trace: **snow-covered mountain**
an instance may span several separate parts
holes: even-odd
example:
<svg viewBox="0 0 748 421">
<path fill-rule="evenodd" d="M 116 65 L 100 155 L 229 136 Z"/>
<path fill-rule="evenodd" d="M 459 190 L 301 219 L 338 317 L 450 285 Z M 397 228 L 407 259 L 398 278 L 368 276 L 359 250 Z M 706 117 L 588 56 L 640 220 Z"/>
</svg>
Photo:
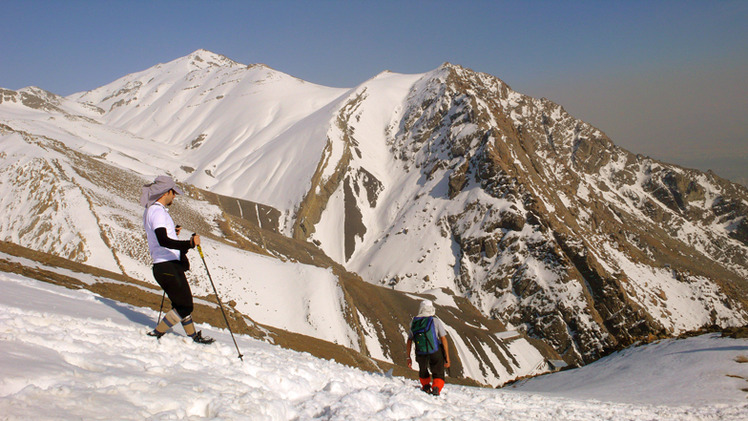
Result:
<svg viewBox="0 0 748 421">
<path fill-rule="evenodd" d="M 211 234 L 217 244 L 210 250 L 222 256 L 219 278 L 241 311 L 258 321 L 341 344 L 396 365 L 396 328 L 380 329 L 372 313 L 362 312 L 369 289 L 356 301 L 341 279 L 356 274 L 397 299 L 417 293 L 434 295 L 445 313 L 455 309 L 454 326 L 475 306 L 474 325 L 513 332 L 544 340 L 569 363 L 580 365 L 647 336 L 666 336 L 708 325 L 743 325 L 748 319 L 748 190 L 716 176 L 640 157 L 616 146 L 601 131 L 569 115 L 556 103 L 519 94 L 498 78 L 447 63 L 429 73 L 406 75 L 385 72 L 350 90 L 313 85 L 261 65 L 246 66 L 201 49 L 188 56 L 125 77 L 97 89 L 63 98 L 36 88 L 0 92 L 0 132 L 3 186 L 1 239 L 148 281 L 148 260 L 139 231 L 138 185 L 165 170 L 192 189 L 181 216 L 187 229 Z M 541 363 L 553 356 L 528 345 L 523 352 L 509 350 L 503 340 L 474 339 L 463 329 L 453 332 L 460 354 L 476 358 L 462 369 L 464 375 L 490 385 L 549 368 Z M 266 295 L 250 288 L 253 254 L 228 247 L 225 242 L 284 260 L 281 271 L 295 271 L 297 281 Z M 273 320 L 280 307 L 267 304 L 287 292 L 303 309 L 294 323 Z M 314 305 L 339 307 L 335 323 L 315 319 Z M 291 242 L 242 224 L 272 214 L 263 227 L 296 240 Z M 288 269 L 287 264 L 302 261 L 311 267 Z M 309 287 L 309 279 L 321 279 L 324 287 Z M 516 359 L 522 353 L 539 356 L 524 362 Z M 403 326 L 408 312 L 400 308 L 402 320 L 394 323 Z M 327 273 L 319 267 L 342 266 Z"/>
<path fill-rule="evenodd" d="M 98 108 L 64 99 L 34 87 L 17 92 L 2 91 L 0 138 L 3 146 L 0 179 L 4 193 L 0 203 L 3 209 L 2 238 L 12 243 L 127 276 L 116 280 L 110 272 L 83 284 L 73 282 L 72 286 L 108 292 L 115 298 L 129 302 L 157 306 L 161 297 L 153 281 L 141 226 L 142 210 L 137 203 L 140 187 L 165 169 L 183 163 L 157 141 L 145 139 L 95 120 Z M 273 342 L 369 369 L 393 363 L 404 365 L 405 329 L 418 305 L 418 297 L 367 283 L 329 258 L 316 246 L 277 234 L 282 215 L 268 206 L 185 186 L 191 197 L 180 198 L 171 211 L 186 230 L 201 232 L 211 272 L 224 300 L 245 317 L 248 332 Z M 455 362 L 452 372 L 455 377 L 496 385 L 524 376 L 548 371 L 548 361 L 560 358 L 548 347 L 517 332 L 507 332 L 502 323 L 482 317 L 468 301 L 436 290 L 428 295 L 439 302 L 439 313 L 452 331 Z M 200 262 L 193 259 L 193 291 L 209 303 L 213 292 Z M 308 338 L 314 338 L 349 349 L 344 352 Z M 37 266 L 40 258 L 23 261 L 22 266 Z M 195 317 L 211 318 L 205 307 Z M 50 279 L 46 271 L 34 275 L 42 279 Z M 28 255 L 28 251 L 14 251 L 16 257 Z M 134 284 L 135 288 L 125 288 L 121 283 Z M 216 324 L 223 324 L 219 317 L 214 318 Z M 19 263 L 7 263 L 13 269 Z"/>
</svg>

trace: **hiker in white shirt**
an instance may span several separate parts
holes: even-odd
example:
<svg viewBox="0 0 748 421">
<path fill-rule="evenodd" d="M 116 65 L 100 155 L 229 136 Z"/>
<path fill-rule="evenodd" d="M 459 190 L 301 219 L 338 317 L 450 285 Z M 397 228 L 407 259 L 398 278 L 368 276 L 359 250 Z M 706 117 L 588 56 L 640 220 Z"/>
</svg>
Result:
<svg viewBox="0 0 748 421">
<path fill-rule="evenodd" d="M 191 290 L 184 271 L 189 269 L 189 261 L 186 256 L 188 250 L 201 244 L 199 235 L 194 235 L 188 240 L 177 240 L 178 231 L 169 213 L 168 208 L 172 204 L 175 197 L 183 193 L 170 176 L 158 176 L 154 182 L 143 187 L 141 198 L 141 204 L 146 208 L 144 214 L 144 226 L 150 253 L 153 260 L 153 271 L 154 277 L 171 301 L 173 308 L 164 317 L 149 335 L 159 338 L 177 323 L 181 323 L 187 335 L 191 337 L 195 342 L 207 344 L 214 342 L 212 338 L 202 336 L 201 332 L 195 330 L 191 314 L 194 308 Z"/>
</svg>

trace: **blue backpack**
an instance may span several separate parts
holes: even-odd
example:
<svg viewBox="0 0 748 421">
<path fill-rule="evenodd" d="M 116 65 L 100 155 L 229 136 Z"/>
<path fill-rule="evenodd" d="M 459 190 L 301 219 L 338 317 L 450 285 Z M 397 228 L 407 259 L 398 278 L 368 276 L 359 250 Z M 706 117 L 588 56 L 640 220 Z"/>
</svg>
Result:
<svg viewBox="0 0 748 421">
<path fill-rule="evenodd" d="M 417 355 L 426 355 L 436 353 L 439 349 L 439 342 L 434 325 L 433 317 L 415 317 L 411 324 L 411 331 L 413 335 L 413 341 L 415 345 L 415 350 Z"/>
</svg>

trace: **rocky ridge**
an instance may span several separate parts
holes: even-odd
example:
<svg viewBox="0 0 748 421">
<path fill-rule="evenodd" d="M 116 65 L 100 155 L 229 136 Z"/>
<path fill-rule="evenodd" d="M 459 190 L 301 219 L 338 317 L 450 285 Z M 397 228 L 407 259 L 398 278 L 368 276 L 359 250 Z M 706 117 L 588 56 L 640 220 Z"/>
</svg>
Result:
<svg viewBox="0 0 748 421">
<path fill-rule="evenodd" d="M 744 292 L 748 273 L 746 254 L 746 189 L 713 175 L 666 164 L 619 149 L 602 131 L 571 116 L 559 104 L 518 94 L 499 79 L 448 63 L 414 83 L 402 108 L 387 129 L 388 147 L 404 177 L 388 185 L 374 178 L 375 189 L 367 189 L 354 181 L 367 165 L 353 146 L 368 142 L 356 125 L 366 111 L 366 91 L 360 91 L 338 115 L 346 153 L 325 191 L 330 192 L 343 185 L 346 227 L 356 224 L 363 228 L 345 231 L 347 244 L 360 237 L 358 255 L 346 247 L 346 266 L 373 282 L 408 291 L 421 291 L 441 286 L 467 298 L 486 314 L 549 341 L 569 362 L 585 363 L 648 336 L 668 335 L 713 324 L 737 325 L 746 321 Z M 387 249 L 398 249 L 409 243 L 408 251 L 421 257 L 404 269 L 389 273 L 378 255 L 390 256 Z M 365 213 L 398 215 L 390 226 L 367 226 Z M 378 208 L 375 201 L 403 203 L 396 211 Z M 434 248 L 448 249 L 447 257 L 422 246 L 435 237 Z M 354 108 L 363 109 L 358 113 L 342 112 Z M 697 309 L 686 302 L 694 299 Z"/>
</svg>

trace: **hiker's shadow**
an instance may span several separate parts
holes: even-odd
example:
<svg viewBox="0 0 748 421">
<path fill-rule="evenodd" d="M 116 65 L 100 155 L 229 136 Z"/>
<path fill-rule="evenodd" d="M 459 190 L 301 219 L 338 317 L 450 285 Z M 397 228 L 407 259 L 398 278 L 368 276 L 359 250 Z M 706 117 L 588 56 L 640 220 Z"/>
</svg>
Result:
<svg viewBox="0 0 748 421">
<path fill-rule="evenodd" d="M 96 297 L 97 300 L 110 307 L 120 313 L 124 315 L 129 320 L 136 323 L 147 326 L 151 326 L 155 324 L 153 319 L 146 315 L 130 308 L 130 307 L 113 300 L 101 297 Z"/>
</svg>

